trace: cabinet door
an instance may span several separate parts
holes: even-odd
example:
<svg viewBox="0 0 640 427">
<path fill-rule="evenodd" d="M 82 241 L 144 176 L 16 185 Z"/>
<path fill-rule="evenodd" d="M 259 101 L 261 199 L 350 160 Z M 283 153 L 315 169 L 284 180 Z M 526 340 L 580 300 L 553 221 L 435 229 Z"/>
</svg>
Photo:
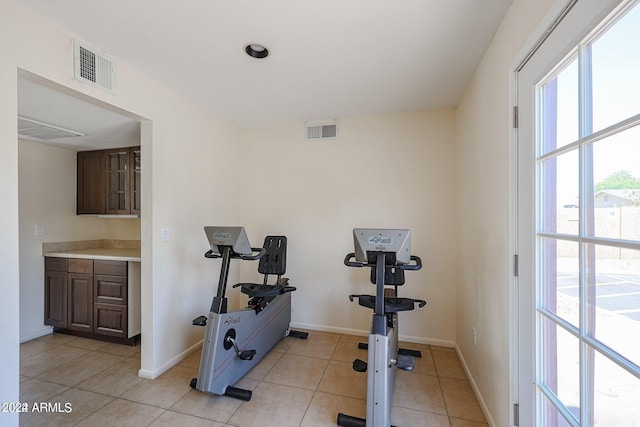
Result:
<svg viewBox="0 0 640 427">
<path fill-rule="evenodd" d="M 131 210 L 130 203 L 131 199 L 130 186 L 130 175 L 129 170 L 130 166 L 129 155 L 129 148 L 105 150 L 106 186 L 106 214 L 130 214 Z"/>
<path fill-rule="evenodd" d="M 95 275 L 94 280 L 94 294 L 95 302 L 98 303 L 122 305 L 127 305 L 127 278 L 119 276 Z"/>
<path fill-rule="evenodd" d="M 56 327 L 67 328 L 67 273 L 60 271 L 45 271 L 45 319 L 44 323 Z"/>
<path fill-rule="evenodd" d="M 89 332 L 93 332 L 93 291 L 94 287 L 93 280 L 93 275 L 89 274 L 69 273 L 68 276 L 68 329 Z"/>
<path fill-rule="evenodd" d="M 77 152 L 77 207 L 76 212 L 78 215 L 83 214 L 106 214 L 105 193 L 105 168 L 104 153 L 101 149 L 100 151 Z"/>
<path fill-rule="evenodd" d="M 127 337 L 127 306 L 108 304 L 96 303 L 95 306 L 94 320 L 95 324 L 95 333 L 119 337 Z"/>
<path fill-rule="evenodd" d="M 141 154 L 140 147 L 132 147 L 130 150 L 131 165 L 130 169 L 131 173 L 130 177 L 131 181 L 131 214 L 140 215 L 141 207 Z"/>
</svg>

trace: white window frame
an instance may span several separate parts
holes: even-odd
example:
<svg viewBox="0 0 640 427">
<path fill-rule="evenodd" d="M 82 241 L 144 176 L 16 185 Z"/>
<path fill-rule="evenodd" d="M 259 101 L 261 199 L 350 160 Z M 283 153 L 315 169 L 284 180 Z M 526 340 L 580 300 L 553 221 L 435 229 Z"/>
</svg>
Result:
<svg viewBox="0 0 640 427">
<path fill-rule="evenodd" d="M 530 425 L 536 420 L 537 412 L 535 406 L 536 399 L 534 393 L 522 393 L 522 383 L 523 377 L 535 378 L 535 372 L 529 372 L 521 366 L 521 355 L 528 350 L 532 355 L 536 350 L 534 339 L 529 345 L 521 341 L 519 319 L 522 311 L 519 306 L 523 292 L 529 291 L 519 288 L 518 263 L 522 249 L 519 237 L 519 222 L 537 218 L 529 218 L 518 210 L 518 179 L 519 175 L 518 152 L 517 106 L 518 102 L 518 72 L 544 41 L 556 25 L 575 4 L 578 0 L 560 0 L 555 3 L 511 66 L 510 83 L 511 105 L 514 116 L 514 127 L 510 136 L 510 173 L 512 178 L 510 188 L 510 224 L 512 232 L 510 246 L 514 255 L 514 274 L 511 279 L 510 287 L 511 317 L 510 328 L 511 350 L 510 365 L 512 417 L 514 425 Z M 586 209 L 580 205 L 581 229 L 578 237 L 566 239 L 578 241 L 582 244 L 604 244 L 623 248 L 640 249 L 638 242 L 618 241 L 592 237 L 586 237 L 585 222 Z M 614 125 L 583 138 L 577 144 L 585 145 L 637 124 L 640 120 L 640 114 L 620 124 Z M 640 375 L 637 368 L 592 338 L 588 343 L 598 350 L 610 360 L 636 376 Z M 586 120 L 582 117 L 581 137 L 589 133 L 590 120 Z M 558 149 L 551 154 L 547 153 L 544 158 L 552 157 L 553 153 L 564 152 L 577 147 L 569 145 Z M 580 55 L 582 61 L 590 60 L 583 50 Z M 581 175 L 581 191 L 585 192 L 583 182 L 586 177 Z M 585 156 L 581 154 L 580 161 L 584 169 Z M 531 363 L 535 370 L 535 360 L 539 360 L 538 354 Z M 580 49 L 585 49 L 586 41 L 582 41 Z M 592 33 L 589 40 L 597 37 L 597 33 Z M 581 325 L 584 320 L 585 310 L 582 311 Z M 611 1 L 612 10 L 618 2 Z M 537 194 L 535 206 L 539 205 L 539 198 Z M 538 266 L 532 266 L 537 272 L 539 274 Z M 583 201 L 586 194 L 581 194 Z M 548 237 L 557 238 L 556 234 Z M 584 116 L 586 108 L 582 108 Z M 545 234 L 535 233 L 540 236 Z"/>
</svg>

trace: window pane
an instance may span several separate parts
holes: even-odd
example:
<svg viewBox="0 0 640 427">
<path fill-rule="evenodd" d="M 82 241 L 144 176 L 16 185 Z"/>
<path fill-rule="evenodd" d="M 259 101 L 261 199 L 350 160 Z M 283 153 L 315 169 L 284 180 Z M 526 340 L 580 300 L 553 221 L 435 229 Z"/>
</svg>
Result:
<svg viewBox="0 0 640 427">
<path fill-rule="evenodd" d="M 640 418 L 640 381 L 623 369 L 596 351 L 594 373 L 594 426 L 605 427 L 626 427 L 638 425 Z"/>
<path fill-rule="evenodd" d="M 593 107 L 593 132 L 597 131 L 640 113 L 640 7 L 637 6 L 592 44 Z"/>
<path fill-rule="evenodd" d="M 576 57 L 554 77 L 540 88 L 540 94 L 542 106 L 542 118 L 541 129 L 540 154 L 544 154 L 566 145 L 578 139 L 579 122 L 578 97 L 578 61 Z"/>
<path fill-rule="evenodd" d="M 579 231 L 579 213 L 578 209 L 579 183 L 579 163 L 578 150 L 573 150 L 560 156 L 547 159 L 540 164 L 540 195 L 541 199 L 540 207 L 541 211 L 539 215 L 540 228 L 544 232 L 577 235 Z"/>
<path fill-rule="evenodd" d="M 541 253 L 538 257 L 541 261 L 542 307 L 555 314 L 577 327 L 579 323 L 579 248 L 578 243 L 546 238 L 542 238 L 540 242 Z"/>
<path fill-rule="evenodd" d="M 594 236 L 628 240 L 640 240 L 640 126 L 634 127 L 593 144 L 594 204 Z"/>
<path fill-rule="evenodd" d="M 591 317 L 595 318 L 594 330 L 588 334 L 600 341 L 634 363 L 640 366 L 640 308 L 640 251 L 597 245 L 587 245 L 586 253 L 595 256 L 595 294 L 592 288 L 588 289 L 587 295 L 593 295 L 593 299 L 587 299 L 587 309 Z"/>
<path fill-rule="evenodd" d="M 545 397 L 543 395 L 542 400 L 542 420 L 541 425 L 547 427 L 571 427 L 571 426 L 552 403 Z"/>
<path fill-rule="evenodd" d="M 543 382 L 559 399 L 574 416 L 579 419 L 580 397 L 579 342 L 577 338 L 549 319 L 542 316 L 541 334 L 542 338 L 542 368 Z"/>
</svg>

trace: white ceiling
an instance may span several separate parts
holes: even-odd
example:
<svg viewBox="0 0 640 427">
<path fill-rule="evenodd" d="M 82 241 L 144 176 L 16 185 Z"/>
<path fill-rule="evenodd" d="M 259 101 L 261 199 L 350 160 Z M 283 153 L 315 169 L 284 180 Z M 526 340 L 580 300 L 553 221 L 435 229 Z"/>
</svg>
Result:
<svg viewBox="0 0 640 427">
<path fill-rule="evenodd" d="M 122 62 L 177 90 L 209 110 L 241 127 L 254 127 L 286 122 L 309 121 L 457 106 L 465 88 L 512 0 L 184 0 L 121 0 L 99 1 L 75 0 L 18 0 L 23 4 L 115 58 L 117 63 Z M 249 42 L 262 43 L 270 49 L 272 55 L 260 60 L 249 57 L 242 49 Z"/>
<path fill-rule="evenodd" d="M 84 134 L 80 137 L 59 138 L 48 141 L 43 141 L 36 138 L 22 137 L 21 138 L 50 144 L 79 151 L 135 146 L 140 144 L 140 122 L 112 108 L 108 109 L 88 99 L 84 100 L 49 83 L 44 80 L 23 72 L 18 79 L 18 115 L 22 117 Z"/>
</svg>

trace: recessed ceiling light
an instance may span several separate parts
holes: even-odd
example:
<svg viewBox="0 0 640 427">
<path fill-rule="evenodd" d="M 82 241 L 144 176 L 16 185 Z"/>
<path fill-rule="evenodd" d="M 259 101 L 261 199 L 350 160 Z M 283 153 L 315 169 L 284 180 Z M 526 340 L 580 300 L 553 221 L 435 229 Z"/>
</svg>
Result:
<svg viewBox="0 0 640 427">
<path fill-rule="evenodd" d="M 247 54 L 252 57 L 259 59 L 267 57 L 269 54 L 269 50 L 264 46 L 260 44 L 254 43 L 250 43 L 245 45 L 244 49 Z"/>
</svg>

